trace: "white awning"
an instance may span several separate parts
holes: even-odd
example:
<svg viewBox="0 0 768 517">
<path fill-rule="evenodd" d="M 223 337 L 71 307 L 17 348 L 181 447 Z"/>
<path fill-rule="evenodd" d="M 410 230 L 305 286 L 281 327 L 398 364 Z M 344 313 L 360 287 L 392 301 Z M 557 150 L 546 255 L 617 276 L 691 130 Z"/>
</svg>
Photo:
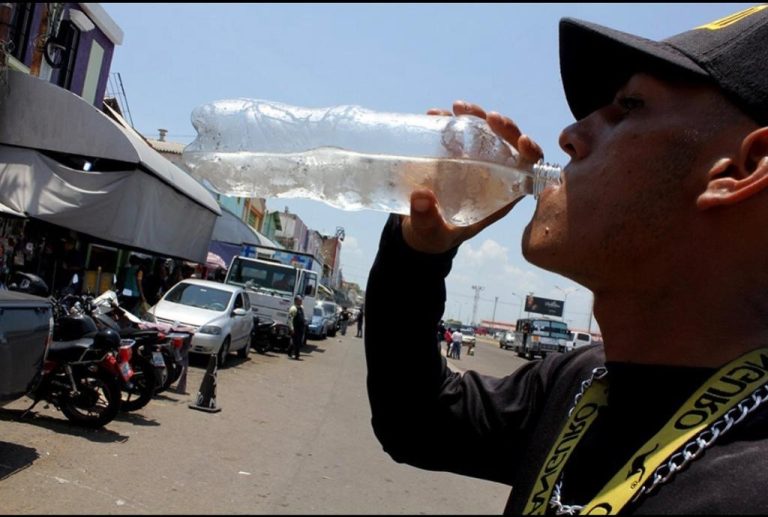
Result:
<svg viewBox="0 0 768 517">
<path fill-rule="evenodd" d="M 153 150 L 131 128 L 125 128 L 71 92 L 32 76 L 7 70 L 7 83 L 0 86 L 0 204 L 15 212 L 88 234 L 94 237 L 167 256 L 205 262 L 214 225 L 221 212 L 212 194 L 184 171 Z M 74 168 L 68 159 L 73 156 L 93 162 L 93 167 L 87 171 Z"/>
</svg>

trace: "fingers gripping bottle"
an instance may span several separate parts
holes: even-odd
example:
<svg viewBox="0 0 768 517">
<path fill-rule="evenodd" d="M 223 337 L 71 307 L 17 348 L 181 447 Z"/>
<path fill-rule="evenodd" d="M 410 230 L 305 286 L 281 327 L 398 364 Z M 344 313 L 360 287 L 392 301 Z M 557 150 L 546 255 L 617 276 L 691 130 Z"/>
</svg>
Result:
<svg viewBox="0 0 768 517">
<path fill-rule="evenodd" d="M 369 209 L 406 214 L 410 212 L 410 194 L 415 188 L 427 187 L 435 193 L 443 216 L 451 223 L 462 226 L 479 221 L 514 200 L 527 194 L 538 195 L 547 184 L 560 181 L 560 167 L 541 164 L 526 168 L 518 167 L 518 152 L 492 131 L 484 120 L 470 116 L 439 116 L 375 112 L 356 106 L 344 106 L 311 109 L 262 100 L 237 99 L 218 101 L 198 107 L 192 112 L 192 123 L 199 136 L 184 149 L 182 158 L 193 176 L 223 195 L 254 197 L 299 197 L 319 200 L 344 210 Z"/>
</svg>

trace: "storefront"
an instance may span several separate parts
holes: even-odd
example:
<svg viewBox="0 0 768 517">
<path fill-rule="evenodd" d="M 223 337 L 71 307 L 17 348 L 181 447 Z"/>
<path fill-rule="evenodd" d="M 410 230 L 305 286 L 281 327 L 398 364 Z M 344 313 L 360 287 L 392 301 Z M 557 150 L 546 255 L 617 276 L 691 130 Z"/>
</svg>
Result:
<svg viewBox="0 0 768 517">
<path fill-rule="evenodd" d="M 150 148 L 141 137 L 118 117 L 111 118 L 68 91 L 24 73 L 8 71 L 6 84 L 0 86 L 0 218 L 2 222 L 4 282 L 10 269 L 24 268 L 28 272 L 45 272 L 53 284 L 58 285 L 75 269 L 63 261 L 64 253 L 73 260 L 78 260 L 84 283 L 98 293 L 113 280 L 131 251 L 151 256 L 205 263 L 215 222 L 221 212 L 213 196 L 185 172 Z"/>
</svg>

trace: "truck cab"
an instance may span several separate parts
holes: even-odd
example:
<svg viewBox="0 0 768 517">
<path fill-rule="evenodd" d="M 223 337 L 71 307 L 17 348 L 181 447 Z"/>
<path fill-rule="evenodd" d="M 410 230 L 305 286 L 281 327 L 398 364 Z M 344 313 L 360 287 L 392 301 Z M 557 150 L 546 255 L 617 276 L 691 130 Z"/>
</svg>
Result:
<svg viewBox="0 0 768 517">
<path fill-rule="evenodd" d="M 569 337 L 569 331 L 565 322 L 546 318 L 523 318 L 516 322 L 514 342 L 512 347 L 518 356 L 532 359 L 536 356 L 545 357 L 548 353 L 564 351 Z"/>
<path fill-rule="evenodd" d="M 275 322 L 270 344 L 282 349 L 286 349 L 290 340 L 288 324 L 288 312 L 296 295 L 302 295 L 305 314 L 309 323 L 316 302 L 318 281 L 316 272 L 268 259 L 236 256 L 232 260 L 225 279 L 225 283 L 242 286 L 246 289 L 256 322 L 268 318 Z"/>
</svg>

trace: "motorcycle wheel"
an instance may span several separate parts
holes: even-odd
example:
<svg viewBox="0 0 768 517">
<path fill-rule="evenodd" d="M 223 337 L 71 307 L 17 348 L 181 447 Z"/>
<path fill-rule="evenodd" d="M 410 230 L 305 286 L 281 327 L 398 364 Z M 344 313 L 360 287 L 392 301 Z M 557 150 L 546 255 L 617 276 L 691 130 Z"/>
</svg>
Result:
<svg viewBox="0 0 768 517">
<path fill-rule="evenodd" d="M 134 411 L 142 408 L 148 404 L 155 393 L 156 387 L 156 379 L 153 365 L 143 357 L 139 356 L 132 365 L 134 371 L 134 375 L 130 380 L 131 388 L 123 384 L 121 388 L 121 399 L 120 411 L 127 412 Z"/>
<path fill-rule="evenodd" d="M 166 363 L 167 375 L 164 383 L 156 387 L 155 393 L 160 393 L 170 388 L 171 385 L 178 380 L 181 375 L 183 369 L 182 365 L 178 364 L 173 356 L 164 349 L 162 353 Z"/>
<path fill-rule="evenodd" d="M 265 354 L 273 349 L 270 342 L 269 337 L 259 336 L 252 332 L 251 337 L 250 345 L 258 354 Z"/>
<path fill-rule="evenodd" d="M 68 419 L 77 424 L 85 427 L 94 428 L 102 427 L 114 419 L 120 409 L 121 397 L 120 383 L 114 375 L 103 370 L 92 372 L 80 369 L 73 371 L 73 376 L 79 395 L 63 397 L 61 401 L 61 411 Z"/>
</svg>

